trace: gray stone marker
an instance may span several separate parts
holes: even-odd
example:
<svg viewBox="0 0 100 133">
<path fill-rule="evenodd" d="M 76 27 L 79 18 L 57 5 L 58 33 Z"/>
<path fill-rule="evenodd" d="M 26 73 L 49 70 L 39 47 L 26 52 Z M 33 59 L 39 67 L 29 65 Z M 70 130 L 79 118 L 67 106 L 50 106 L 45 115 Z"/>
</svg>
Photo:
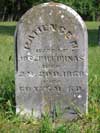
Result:
<svg viewBox="0 0 100 133">
<path fill-rule="evenodd" d="M 69 7 L 62 4 L 50 2 L 51 3 L 45 3 L 34 7 L 27 12 L 22 17 L 19 22 L 17 26 L 16 33 L 16 42 L 15 46 L 16 50 L 16 72 L 15 76 L 16 86 L 16 112 L 22 114 L 26 114 L 31 115 L 31 112 L 36 118 L 38 117 L 40 118 L 45 112 L 51 114 L 54 118 L 54 115 L 61 114 L 62 118 L 67 119 L 71 119 L 76 118 L 79 114 L 83 114 L 87 112 L 88 94 L 88 67 L 87 62 L 88 64 L 88 60 L 87 30 L 85 25 L 83 21 L 79 15 L 75 11 Z"/>
</svg>

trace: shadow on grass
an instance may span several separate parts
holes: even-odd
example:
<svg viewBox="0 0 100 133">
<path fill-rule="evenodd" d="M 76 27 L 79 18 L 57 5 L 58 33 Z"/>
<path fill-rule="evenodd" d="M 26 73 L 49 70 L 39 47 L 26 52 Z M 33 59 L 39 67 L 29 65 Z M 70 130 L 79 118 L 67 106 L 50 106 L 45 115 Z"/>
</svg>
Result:
<svg viewBox="0 0 100 133">
<path fill-rule="evenodd" d="M 0 25 L 0 35 L 9 35 L 14 36 L 14 34 L 16 26 L 8 26 Z"/>
<path fill-rule="evenodd" d="M 92 30 L 88 30 L 88 39 L 89 47 L 93 47 L 98 46 L 98 30 L 94 29 L 90 29 Z"/>
</svg>

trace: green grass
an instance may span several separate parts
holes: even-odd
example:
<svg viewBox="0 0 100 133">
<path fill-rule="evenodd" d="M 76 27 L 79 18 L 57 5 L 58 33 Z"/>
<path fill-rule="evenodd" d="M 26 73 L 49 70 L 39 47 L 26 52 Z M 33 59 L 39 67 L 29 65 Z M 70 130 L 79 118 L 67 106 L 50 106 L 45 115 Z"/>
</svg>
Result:
<svg viewBox="0 0 100 133">
<path fill-rule="evenodd" d="M 98 27 L 100 24 L 100 22 L 86 22 L 88 28 L 89 38 L 89 89 L 89 111 L 88 115 L 81 117 L 77 120 L 73 120 L 72 122 L 64 122 L 59 120 L 55 120 L 53 123 L 50 117 L 47 115 L 43 118 L 40 120 L 35 120 L 31 118 L 27 120 L 24 119 L 26 118 L 21 118 L 17 115 L 15 113 L 15 94 L 14 73 L 14 35 L 15 27 L 16 23 L 14 22 L 0 22 L 0 133 L 24 133 L 22 132 L 29 133 L 39 133 L 73 133 L 100 133 L 100 48 L 98 45 Z"/>
</svg>

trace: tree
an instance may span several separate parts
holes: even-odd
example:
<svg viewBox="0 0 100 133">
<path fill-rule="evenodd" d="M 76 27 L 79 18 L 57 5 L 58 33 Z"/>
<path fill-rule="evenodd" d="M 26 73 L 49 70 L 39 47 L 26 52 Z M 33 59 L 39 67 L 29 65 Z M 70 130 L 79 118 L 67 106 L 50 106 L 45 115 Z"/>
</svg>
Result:
<svg viewBox="0 0 100 133">
<path fill-rule="evenodd" d="M 39 3 L 49 2 L 50 0 L 0 0 L 0 18 L 2 21 L 7 20 L 17 20 L 30 8 L 34 5 L 41 4 Z M 100 0 L 79 0 L 81 1 L 77 0 L 52 0 L 52 1 L 56 2 L 60 2 L 65 4 L 71 7 L 77 11 L 85 20 L 95 20 L 100 18 Z"/>
</svg>

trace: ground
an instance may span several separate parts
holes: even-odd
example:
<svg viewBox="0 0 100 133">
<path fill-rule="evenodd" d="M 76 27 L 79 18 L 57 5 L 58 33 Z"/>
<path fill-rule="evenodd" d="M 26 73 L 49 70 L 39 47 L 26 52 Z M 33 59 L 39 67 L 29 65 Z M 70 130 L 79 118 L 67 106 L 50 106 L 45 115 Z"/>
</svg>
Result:
<svg viewBox="0 0 100 133">
<path fill-rule="evenodd" d="M 29 133 L 27 132 L 36 133 L 72 133 L 70 132 L 77 133 L 99 133 L 100 131 L 100 46 L 98 46 L 98 27 L 100 24 L 100 22 L 86 22 L 87 28 L 88 26 L 89 40 L 89 52 L 88 56 L 89 66 L 89 80 L 88 78 L 89 84 L 89 91 L 88 106 L 89 104 L 88 114 L 84 116 L 81 116 L 76 120 L 69 122 L 58 121 L 57 118 L 54 122 L 48 115 L 46 115 L 40 120 L 36 120 L 31 118 L 27 120 L 25 118 L 21 118 L 17 115 L 15 113 L 15 93 L 14 72 L 14 34 L 16 23 L 17 22 L 0 22 L 0 133 L 24 133 L 22 132 Z"/>
</svg>

